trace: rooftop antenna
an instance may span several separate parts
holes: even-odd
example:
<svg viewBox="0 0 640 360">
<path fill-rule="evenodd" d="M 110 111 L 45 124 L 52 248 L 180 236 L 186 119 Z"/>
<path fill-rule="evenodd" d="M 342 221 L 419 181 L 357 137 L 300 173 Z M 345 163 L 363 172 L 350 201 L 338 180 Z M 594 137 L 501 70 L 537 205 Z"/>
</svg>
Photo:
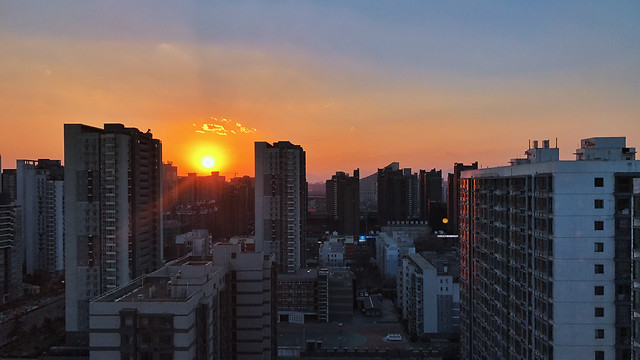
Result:
<svg viewBox="0 0 640 360">
<path fill-rule="evenodd" d="M 558 148 L 558 139 L 556 136 L 555 141 L 556 139 L 555 144 L 556 142 L 555 147 Z"/>
<path fill-rule="evenodd" d="M 528 142 L 529 140 L 528 148 L 531 149 L 531 141 L 529 138 Z"/>
</svg>

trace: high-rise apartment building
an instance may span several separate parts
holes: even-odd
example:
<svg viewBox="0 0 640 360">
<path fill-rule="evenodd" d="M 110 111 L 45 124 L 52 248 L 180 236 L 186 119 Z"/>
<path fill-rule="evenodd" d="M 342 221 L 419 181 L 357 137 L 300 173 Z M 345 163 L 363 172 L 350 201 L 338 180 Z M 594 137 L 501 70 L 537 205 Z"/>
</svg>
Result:
<svg viewBox="0 0 640 360">
<path fill-rule="evenodd" d="M 526 159 L 514 159 L 511 166 L 461 172 L 459 187 L 461 270 L 461 359 L 638 359 L 640 354 L 637 347 L 640 324 L 635 314 L 640 312 L 640 293 L 637 289 L 640 241 L 640 161 L 635 161 L 635 149 L 626 147 L 624 138 L 592 138 L 582 140 L 575 161 L 559 161 L 558 149 L 549 147 L 547 140 L 539 148 L 537 140 L 526 152 Z"/>
<path fill-rule="evenodd" d="M 378 222 L 381 227 L 392 221 L 418 220 L 420 217 L 420 193 L 417 173 L 412 175 L 410 168 L 400 169 L 398 162 L 393 162 L 384 168 L 378 170 L 377 177 L 377 182 Z"/>
<path fill-rule="evenodd" d="M 182 205 L 189 205 L 197 203 L 214 202 L 219 201 L 223 192 L 225 184 L 225 177 L 220 175 L 218 171 L 216 171 L 206 176 L 199 176 L 195 173 L 188 173 L 188 176 L 178 177 L 178 188 L 177 192 L 178 200 Z"/>
<path fill-rule="evenodd" d="M 378 186 L 378 177 L 377 172 L 360 179 L 359 184 L 360 205 L 360 209 L 361 213 L 366 214 L 373 213 L 377 212 L 378 200 L 378 194 L 377 190 Z"/>
<path fill-rule="evenodd" d="M 459 183 L 461 171 L 477 169 L 479 164 L 475 162 L 469 165 L 466 165 L 462 163 L 454 163 L 453 173 L 448 173 L 447 192 L 447 210 L 448 228 L 449 232 L 457 234 L 458 230 L 459 197 Z"/>
<path fill-rule="evenodd" d="M 443 213 L 441 209 L 444 207 L 443 196 L 443 187 L 442 170 L 431 169 L 430 171 L 420 170 L 419 174 L 420 198 L 420 214 L 421 220 L 427 220 L 432 227 L 442 222 Z"/>
<path fill-rule="evenodd" d="M 231 178 L 225 185 L 220 203 L 218 204 L 219 210 L 220 227 L 222 231 L 221 235 L 226 238 L 230 238 L 234 236 L 250 235 L 254 232 L 255 212 L 255 179 L 248 176 Z"/>
<path fill-rule="evenodd" d="M 2 192 L 8 195 L 9 202 L 16 201 L 17 197 L 17 169 L 3 169 L 2 172 Z"/>
<path fill-rule="evenodd" d="M 162 266 L 162 199 L 161 195 L 162 161 L 161 143 L 148 131 L 144 133 L 134 128 L 127 128 L 120 124 L 105 124 L 104 129 L 78 124 L 65 124 L 65 181 L 64 186 L 65 208 L 65 241 L 66 321 L 67 339 L 69 343 L 88 344 L 89 300 Z"/>
<path fill-rule="evenodd" d="M 350 235 L 356 238 L 359 234 L 360 207 L 359 170 L 354 170 L 353 177 L 343 172 L 337 172 L 331 179 L 326 181 L 326 192 L 327 212 L 334 225 L 333 230 L 343 235 Z"/>
<path fill-rule="evenodd" d="M 23 250 L 21 232 L 21 208 L 10 201 L 9 196 L 5 193 L 0 193 L 0 303 L 4 303 L 19 298 L 23 293 L 22 271 L 23 259 Z"/>
<path fill-rule="evenodd" d="M 22 236 L 24 244 L 24 257 L 26 273 L 31 275 L 54 276 L 64 270 L 64 201 L 63 197 L 64 169 L 59 160 L 40 159 L 38 160 L 18 160 L 16 168 L 17 172 L 16 182 L 17 194 L 17 203 L 22 209 Z"/>
<path fill-rule="evenodd" d="M 295 273 L 304 263 L 304 245 L 306 230 L 307 201 L 306 164 L 305 153 L 301 146 L 293 144 L 287 141 L 280 141 L 272 145 L 265 142 L 255 142 L 255 232 L 256 250 L 275 254 L 278 267 L 281 272 Z"/>
<path fill-rule="evenodd" d="M 179 200 L 178 195 L 178 181 L 177 168 L 172 162 L 168 162 L 162 164 L 162 177 L 163 199 L 163 211 L 171 210 L 177 204 Z"/>
</svg>

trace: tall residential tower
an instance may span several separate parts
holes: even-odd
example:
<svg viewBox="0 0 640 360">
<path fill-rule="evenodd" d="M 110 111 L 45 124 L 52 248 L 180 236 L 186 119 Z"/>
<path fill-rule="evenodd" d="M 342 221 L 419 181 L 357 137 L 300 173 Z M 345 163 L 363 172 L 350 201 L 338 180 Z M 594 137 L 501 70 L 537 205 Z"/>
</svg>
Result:
<svg viewBox="0 0 640 360">
<path fill-rule="evenodd" d="M 355 169 L 352 177 L 343 172 L 337 172 L 331 179 L 326 181 L 326 193 L 327 211 L 332 224 L 332 230 L 337 230 L 340 234 L 353 236 L 356 240 L 359 234 L 360 206 L 359 169 Z"/>
<path fill-rule="evenodd" d="M 18 160 L 16 181 L 17 187 L 17 203 L 22 209 L 22 237 L 24 241 L 24 257 L 26 273 L 31 275 L 38 274 L 46 277 L 58 275 L 64 270 L 64 220 L 63 195 L 64 169 L 59 160 L 40 159 L 36 160 Z"/>
<path fill-rule="evenodd" d="M 293 144 L 287 141 L 280 141 L 272 145 L 265 142 L 255 142 L 255 232 L 256 250 L 276 255 L 276 260 L 280 272 L 295 273 L 304 262 L 304 242 L 306 230 L 307 200 L 306 165 L 305 153 L 301 146 Z"/>
<path fill-rule="evenodd" d="M 148 130 L 145 134 L 134 128 L 127 128 L 120 124 L 107 124 L 101 129 L 79 124 L 65 124 L 65 180 L 64 187 L 66 218 L 65 224 L 66 320 L 67 339 L 69 343 L 88 344 L 89 300 L 162 266 L 162 210 L 161 183 L 162 173 L 161 144 Z"/>
<path fill-rule="evenodd" d="M 558 148 L 550 148 L 548 140 L 527 150 L 525 159 L 513 159 L 510 166 L 460 172 L 459 225 L 461 259 L 461 359 L 593 359 L 597 360 L 638 359 L 637 351 L 640 307 L 639 275 L 640 223 L 640 161 L 635 161 L 635 149 L 626 147 L 624 138 L 592 138 L 582 140 L 575 161 L 559 161 Z"/>
</svg>

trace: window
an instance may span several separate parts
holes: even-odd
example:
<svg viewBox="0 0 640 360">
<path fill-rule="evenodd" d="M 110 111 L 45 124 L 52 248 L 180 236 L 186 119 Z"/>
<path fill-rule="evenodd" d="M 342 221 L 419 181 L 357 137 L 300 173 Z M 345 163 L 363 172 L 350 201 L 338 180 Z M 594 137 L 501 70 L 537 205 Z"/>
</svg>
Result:
<svg viewBox="0 0 640 360">
<path fill-rule="evenodd" d="M 604 337 L 604 329 L 595 329 L 595 338 L 598 339 L 603 339 Z"/>
<path fill-rule="evenodd" d="M 594 177 L 594 187 L 603 187 L 604 185 L 604 179 L 600 177 L 596 177 L 595 179 Z"/>
<path fill-rule="evenodd" d="M 605 360 L 604 351 L 597 350 L 596 352 L 595 350 L 595 360 Z"/>
<path fill-rule="evenodd" d="M 594 208 L 599 209 L 605 208 L 604 207 L 604 200 L 602 199 L 595 199 L 594 202 Z"/>
<path fill-rule="evenodd" d="M 594 230 L 604 230 L 604 222 L 602 221 L 594 221 Z"/>
<path fill-rule="evenodd" d="M 597 252 L 603 252 L 604 250 L 604 243 L 600 242 L 595 242 L 594 245 L 594 251 Z"/>
<path fill-rule="evenodd" d="M 595 274 L 603 274 L 604 272 L 604 265 L 602 264 L 595 264 L 594 266 L 594 270 Z"/>
<path fill-rule="evenodd" d="M 594 293 L 597 297 L 598 296 L 604 295 L 604 286 L 595 286 L 594 289 Z"/>
<path fill-rule="evenodd" d="M 602 307 L 595 307 L 594 310 L 594 316 L 597 317 L 603 317 L 604 315 L 604 308 Z"/>
</svg>

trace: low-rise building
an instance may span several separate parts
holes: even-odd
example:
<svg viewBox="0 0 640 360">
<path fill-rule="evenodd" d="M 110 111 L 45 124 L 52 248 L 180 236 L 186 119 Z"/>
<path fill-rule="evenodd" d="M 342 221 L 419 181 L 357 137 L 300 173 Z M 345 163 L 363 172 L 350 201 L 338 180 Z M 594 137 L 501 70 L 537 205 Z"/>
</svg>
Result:
<svg viewBox="0 0 640 360">
<path fill-rule="evenodd" d="M 378 269 L 382 278 L 386 281 L 396 282 L 398 271 L 398 267 L 402 258 L 408 254 L 415 253 L 415 249 L 412 238 L 402 231 L 389 234 L 382 232 L 376 237 L 376 258 Z"/>
<path fill-rule="evenodd" d="M 353 273 L 347 268 L 341 267 L 333 267 L 331 268 L 325 268 L 318 270 L 318 320 L 322 322 L 349 322 L 353 319 L 354 299 Z"/>
<path fill-rule="evenodd" d="M 317 299 L 318 283 L 318 271 L 314 268 L 301 268 L 295 273 L 282 273 L 278 275 L 277 284 L 277 305 L 278 321 L 297 323 L 304 323 L 305 319 L 316 319 L 318 315 L 318 303 Z"/>
<path fill-rule="evenodd" d="M 336 242 L 326 241 L 320 246 L 319 255 L 319 263 L 321 267 L 341 267 L 345 266 L 345 248 L 344 244 L 340 242 Z"/>
<path fill-rule="evenodd" d="M 459 334 L 460 316 L 460 291 L 459 278 L 460 274 L 459 259 L 456 253 L 438 254 L 434 252 L 425 252 L 418 254 L 409 254 L 402 261 L 401 273 L 398 279 L 397 304 L 406 323 L 408 332 L 411 336 L 419 338 L 442 338 L 455 337 Z"/>
<path fill-rule="evenodd" d="M 207 229 L 197 229 L 187 233 L 176 235 L 175 242 L 178 247 L 184 248 L 184 251 L 191 253 L 196 256 L 205 256 L 210 254 L 212 246 L 212 237 Z"/>
</svg>

